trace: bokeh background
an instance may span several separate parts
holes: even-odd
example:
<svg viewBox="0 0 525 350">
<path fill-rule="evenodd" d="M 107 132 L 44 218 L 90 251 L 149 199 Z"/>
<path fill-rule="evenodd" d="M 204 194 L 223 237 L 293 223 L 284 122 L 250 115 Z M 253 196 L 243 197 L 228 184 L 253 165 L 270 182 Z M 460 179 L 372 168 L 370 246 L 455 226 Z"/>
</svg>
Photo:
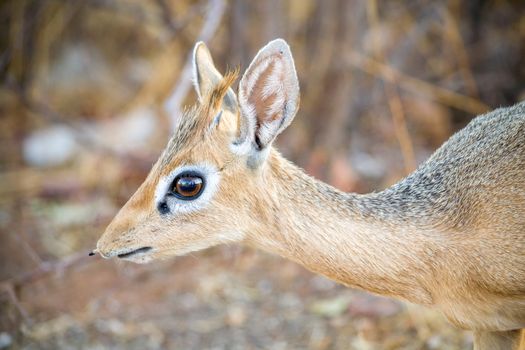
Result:
<svg viewBox="0 0 525 350">
<path fill-rule="evenodd" d="M 196 40 L 206 40 L 220 69 L 240 67 L 243 71 L 259 48 L 275 37 L 284 37 L 292 46 L 302 90 L 301 109 L 293 124 L 276 142 L 281 151 L 309 173 L 346 191 L 367 192 L 387 188 L 425 160 L 444 140 L 478 114 L 525 99 L 525 1 L 482 0 L 356 1 L 270 0 L 266 1 L 222 0 L 82 0 L 13 0 L 0 3 L 0 320 L 0 349 L 392 349 L 469 349 L 472 343 L 470 334 L 452 327 L 436 312 L 342 287 L 280 258 L 238 246 L 220 247 L 187 256 L 143 266 L 86 257 L 109 221 L 140 184 L 167 141 L 182 106 L 195 102 L 187 58 Z"/>
</svg>

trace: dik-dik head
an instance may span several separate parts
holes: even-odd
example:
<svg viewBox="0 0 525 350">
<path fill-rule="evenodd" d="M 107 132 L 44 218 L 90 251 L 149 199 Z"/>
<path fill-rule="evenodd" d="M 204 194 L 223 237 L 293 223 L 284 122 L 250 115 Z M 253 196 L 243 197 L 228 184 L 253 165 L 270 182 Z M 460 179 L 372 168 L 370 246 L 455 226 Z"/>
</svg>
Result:
<svg viewBox="0 0 525 350">
<path fill-rule="evenodd" d="M 102 256 L 107 258 L 116 256 L 137 262 L 147 262 L 153 259 L 183 254 L 223 243 L 243 240 L 250 231 L 262 223 L 265 209 L 261 201 L 271 195 L 272 184 L 265 179 L 272 142 L 291 122 L 297 111 L 299 102 L 299 87 L 293 60 L 289 47 L 283 39 L 276 39 L 261 49 L 241 78 L 237 96 L 231 87 L 237 75 L 229 72 L 224 78 L 214 66 L 210 53 L 204 43 L 196 43 L 193 56 L 195 86 L 199 99 L 198 104 L 179 118 L 179 123 L 170 141 L 144 182 L 113 220 L 97 244 L 97 250 Z"/>
</svg>

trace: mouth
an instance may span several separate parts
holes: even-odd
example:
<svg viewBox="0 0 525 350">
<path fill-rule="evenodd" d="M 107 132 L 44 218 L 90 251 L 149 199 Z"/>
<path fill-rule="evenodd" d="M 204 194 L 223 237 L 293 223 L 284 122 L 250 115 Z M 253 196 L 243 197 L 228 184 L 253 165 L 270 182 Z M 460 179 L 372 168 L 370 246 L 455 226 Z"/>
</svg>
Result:
<svg viewBox="0 0 525 350">
<path fill-rule="evenodd" d="M 133 256 L 134 257 L 137 255 L 144 254 L 152 250 L 154 248 L 147 246 L 149 247 L 145 247 L 139 248 L 125 253 L 117 254 L 118 258 L 129 258 Z"/>
</svg>

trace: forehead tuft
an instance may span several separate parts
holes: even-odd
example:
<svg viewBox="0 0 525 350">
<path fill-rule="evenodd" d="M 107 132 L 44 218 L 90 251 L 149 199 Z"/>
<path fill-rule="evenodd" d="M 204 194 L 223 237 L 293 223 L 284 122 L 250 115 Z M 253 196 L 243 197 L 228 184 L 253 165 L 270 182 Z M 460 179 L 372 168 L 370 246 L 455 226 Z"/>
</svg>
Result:
<svg viewBox="0 0 525 350">
<path fill-rule="evenodd" d="M 239 69 L 237 69 L 230 71 L 221 79 L 204 99 L 203 101 L 203 105 L 207 105 L 209 109 L 216 109 L 220 107 L 222 103 L 224 98 L 228 92 L 230 88 L 237 79 L 239 74 Z"/>
<path fill-rule="evenodd" d="M 161 164 L 166 165 L 170 163 L 174 156 L 183 150 L 203 140 L 207 133 L 210 124 L 221 107 L 222 101 L 228 90 L 238 76 L 238 70 L 227 73 L 224 78 L 204 97 L 201 104 L 185 110 L 179 118 L 172 136 L 162 156 Z"/>
<path fill-rule="evenodd" d="M 170 163 L 174 155 L 178 154 L 184 149 L 196 143 L 204 137 L 204 129 L 203 120 L 206 119 L 202 114 L 204 113 L 202 106 L 193 106 L 192 108 L 186 109 L 178 119 L 174 132 L 162 156 L 162 165 L 166 165 Z"/>
</svg>

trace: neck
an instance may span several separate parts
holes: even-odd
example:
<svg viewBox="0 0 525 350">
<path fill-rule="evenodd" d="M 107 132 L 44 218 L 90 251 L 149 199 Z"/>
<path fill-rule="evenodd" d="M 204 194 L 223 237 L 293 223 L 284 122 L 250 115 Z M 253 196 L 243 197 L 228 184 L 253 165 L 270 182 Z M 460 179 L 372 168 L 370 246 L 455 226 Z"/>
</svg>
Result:
<svg viewBox="0 0 525 350">
<path fill-rule="evenodd" d="M 426 251 L 436 249 L 428 234 L 429 228 L 412 226 L 402 219 L 402 210 L 392 210 L 386 197 L 380 194 L 368 195 L 360 195 L 343 193 L 328 185 L 307 176 L 303 171 L 284 159 L 276 152 L 271 152 L 264 176 L 269 178 L 268 184 L 275 187 L 268 191 L 274 194 L 261 203 L 270 210 L 247 238 L 248 244 L 290 259 L 315 272 L 322 274 L 343 284 L 383 295 L 395 297 L 422 304 L 431 304 L 432 300 L 425 283 L 428 279 L 429 267 L 425 261 Z"/>
</svg>

